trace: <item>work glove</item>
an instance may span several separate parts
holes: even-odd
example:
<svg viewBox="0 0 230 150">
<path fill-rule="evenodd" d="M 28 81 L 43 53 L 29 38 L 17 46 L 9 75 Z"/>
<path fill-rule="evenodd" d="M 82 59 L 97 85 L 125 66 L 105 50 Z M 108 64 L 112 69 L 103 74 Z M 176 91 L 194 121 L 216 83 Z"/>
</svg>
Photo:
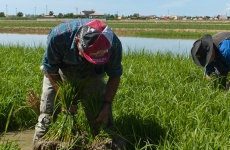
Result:
<svg viewBox="0 0 230 150">
<path fill-rule="evenodd" d="M 72 113 L 73 114 L 77 114 L 78 105 L 72 105 L 70 106 L 68 111 Z M 61 112 L 66 113 L 66 110 L 64 109 L 61 110 L 63 111 Z"/>
</svg>

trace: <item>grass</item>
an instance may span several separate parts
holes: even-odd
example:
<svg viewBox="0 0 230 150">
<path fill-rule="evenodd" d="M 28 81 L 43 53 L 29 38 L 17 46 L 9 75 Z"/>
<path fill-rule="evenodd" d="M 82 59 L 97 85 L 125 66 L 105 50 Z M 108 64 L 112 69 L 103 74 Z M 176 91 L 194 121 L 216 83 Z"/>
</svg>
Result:
<svg viewBox="0 0 230 150">
<path fill-rule="evenodd" d="M 121 135 L 125 138 L 128 149 L 230 149 L 229 135 L 230 131 L 230 119 L 229 114 L 230 100 L 229 102 L 230 93 L 214 87 L 212 83 L 204 79 L 203 69 L 194 64 L 188 54 L 176 55 L 170 52 L 164 53 L 159 52 L 152 53 L 145 49 L 136 51 L 130 50 L 124 53 L 122 64 L 123 62 L 124 73 L 122 76 L 120 85 L 112 105 L 116 127 Z M 14 113 L 18 108 L 28 105 L 26 102 L 27 90 L 32 88 L 39 96 L 41 93 L 42 80 L 43 74 L 39 69 L 44 51 L 44 47 L 40 46 L 34 48 L 18 45 L 0 45 L 0 52 L 1 56 L 0 81 L 1 85 L 0 90 L 0 129 L 4 129 L 9 121 L 8 129 L 16 128 L 21 129 L 33 128 L 37 121 L 37 113 L 31 108 L 26 107 L 18 111 L 11 116 L 10 120 L 7 119 L 12 107 Z M 85 118 L 82 110 L 79 113 L 80 118 Z"/>
<path fill-rule="evenodd" d="M 229 24 L 229 21 L 224 22 L 222 21 L 159 21 L 155 20 L 157 21 L 136 22 L 108 22 L 107 24 L 112 28 L 138 28 L 143 29 L 143 28 L 147 29 L 156 28 L 162 29 L 160 28 L 169 29 L 197 29 L 216 30 L 229 30 L 230 28 L 228 24 Z"/>
<path fill-rule="evenodd" d="M 3 27 L 51 27 L 51 28 L 59 24 L 60 23 L 62 22 L 60 21 L 42 22 L 31 20 L 32 21 L 25 20 L 27 21 L 20 21 L 16 20 L 18 21 L 0 21 L 0 25 L 1 29 Z"/>
<path fill-rule="evenodd" d="M 17 141 L 5 141 L 1 143 L 0 141 L 0 150 L 20 150 L 21 149 L 17 143 Z"/>
<path fill-rule="evenodd" d="M 44 49 L 40 47 L 34 48 L 17 45 L 7 45 L 9 46 L 0 45 L 0 55 L 2 56 L 0 62 L 1 66 L 0 71 L 0 85 L 1 83 L 0 92 L 0 120 L 1 124 L 0 125 L 0 129 L 4 129 L 7 121 L 7 115 L 12 107 L 13 105 L 13 111 L 23 106 L 27 106 L 26 99 L 26 94 L 28 89 L 33 88 L 39 95 L 42 81 L 42 74 L 39 69 L 39 65 L 41 65 L 41 58 L 43 54 Z M 9 128 L 23 128 L 23 126 L 30 127 L 34 126 L 34 122 L 38 119 L 36 119 L 36 113 L 27 108 L 23 109 L 19 109 L 21 110 L 17 113 L 13 113 L 9 124 Z M 25 117 L 29 119 L 25 123 L 24 119 Z"/>
<path fill-rule="evenodd" d="M 133 129 L 122 129 L 124 122 L 130 123 L 134 126 L 134 135 L 146 135 L 142 142 L 143 144 L 147 139 L 157 144 L 157 148 L 176 149 L 203 149 L 207 147 L 207 149 L 217 149 L 228 148 L 229 143 L 228 139 L 229 127 L 228 120 L 229 122 L 229 106 L 228 93 L 212 88 L 212 84 L 203 79 L 202 69 L 194 65 L 190 58 L 183 56 L 174 56 L 170 53 L 153 55 L 145 53 L 140 53 L 135 56 L 129 55 L 123 59 L 123 63 L 129 65 L 123 68 L 127 71 L 123 76 L 123 81 L 121 87 L 125 86 L 124 90 L 120 90 L 117 96 L 117 101 L 121 100 L 118 108 L 126 110 L 121 113 L 124 119 L 120 119 L 122 126 L 117 127 L 123 131 L 131 132 Z M 126 123 L 125 127 L 129 125 Z"/>
<path fill-rule="evenodd" d="M 171 30 L 165 31 L 151 31 L 153 32 L 147 31 L 133 31 L 125 33 L 126 36 L 136 37 L 140 37 L 155 38 L 164 38 L 171 39 L 169 38 L 178 39 L 198 39 L 205 35 L 206 34 L 208 34 L 213 35 L 217 33 L 214 31 L 205 31 L 197 33 L 198 32 L 181 31 L 174 31 L 172 28 Z M 120 32 L 121 31 L 117 31 L 117 33 L 120 33 Z M 122 34 L 124 35 L 124 33 L 121 33 Z"/>
<path fill-rule="evenodd" d="M 188 21 L 168 21 L 162 20 L 142 21 L 131 21 L 120 20 L 116 21 L 105 21 L 106 25 L 107 24 L 112 28 L 121 28 L 134 29 L 138 28 L 143 29 L 143 28 L 148 29 L 155 29 L 157 28 L 162 29 L 160 28 L 169 29 L 197 29 L 216 30 L 228 30 L 230 29 L 229 25 L 229 21 L 220 21 L 222 20 L 216 21 Z M 53 27 L 63 22 L 61 21 L 33 21 L 35 20 L 27 21 L 22 21 L 16 20 L 18 21 L 0 21 L 0 27 L 48 27 L 52 28 Z M 12 23 L 12 22 L 16 22 L 17 23 Z"/>
</svg>

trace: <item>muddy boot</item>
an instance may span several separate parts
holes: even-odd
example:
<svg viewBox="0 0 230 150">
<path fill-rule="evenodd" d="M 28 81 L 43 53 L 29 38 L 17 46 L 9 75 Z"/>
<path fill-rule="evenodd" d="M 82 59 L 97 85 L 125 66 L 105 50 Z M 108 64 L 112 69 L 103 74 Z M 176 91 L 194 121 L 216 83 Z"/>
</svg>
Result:
<svg viewBox="0 0 230 150">
<path fill-rule="evenodd" d="M 125 145 L 126 143 L 124 138 L 119 136 L 119 137 L 116 138 L 112 140 L 112 145 L 113 145 L 112 149 L 115 150 L 125 150 Z"/>
<path fill-rule="evenodd" d="M 45 113 L 41 114 L 40 115 L 38 119 L 38 122 L 35 127 L 35 131 L 33 139 L 34 147 L 38 147 L 36 146 L 39 145 L 39 139 L 41 139 L 45 134 L 48 130 L 48 126 L 50 125 L 51 121 L 51 115 L 49 114 L 43 114 Z"/>
</svg>

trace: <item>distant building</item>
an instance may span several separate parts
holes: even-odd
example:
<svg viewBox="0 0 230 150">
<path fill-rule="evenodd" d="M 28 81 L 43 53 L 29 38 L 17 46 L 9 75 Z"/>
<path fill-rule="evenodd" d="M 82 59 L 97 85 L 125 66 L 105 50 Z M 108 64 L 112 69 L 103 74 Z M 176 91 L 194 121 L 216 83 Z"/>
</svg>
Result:
<svg viewBox="0 0 230 150">
<path fill-rule="evenodd" d="M 89 14 L 91 14 L 95 12 L 94 10 L 85 10 L 81 12 L 85 13 L 84 14 L 86 18 L 89 18 Z"/>
<path fill-rule="evenodd" d="M 96 18 L 104 18 L 104 15 L 94 12 L 95 13 L 89 14 L 89 18 L 91 19 Z"/>
<path fill-rule="evenodd" d="M 5 15 L 5 17 L 14 17 L 16 15 L 7 15 L 9 14 Z"/>
<path fill-rule="evenodd" d="M 122 16 L 118 16 L 118 19 L 122 19 Z"/>
<path fill-rule="evenodd" d="M 93 10 L 85 10 L 81 12 L 85 13 L 84 14 L 86 18 L 92 18 L 90 19 L 95 18 L 104 18 L 104 15 L 98 13 Z"/>
<path fill-rule="evenodd" d="M 218 15 L 218 19 L 221 20 L 227 20 L 228 19 L 227 15 Z"/>
<path fill-rule="evenodd" d="M 51 15 L 46 15 L 43 17 L 48 18 L 55 18 L 55 16 L 54 15 L 50 16 Z"/>
</svg>

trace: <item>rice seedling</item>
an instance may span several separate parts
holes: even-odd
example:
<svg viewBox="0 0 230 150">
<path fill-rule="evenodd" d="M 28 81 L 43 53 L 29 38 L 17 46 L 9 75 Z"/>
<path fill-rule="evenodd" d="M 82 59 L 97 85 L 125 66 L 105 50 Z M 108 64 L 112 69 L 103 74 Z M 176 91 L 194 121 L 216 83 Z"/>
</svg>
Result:
<svg viewBox="0 0 230 150">
<path fill-rule="evenodd" d="M 0 63 L 2 66 L 0 69 L 0 82 L 2 86 L 0 88 L 0 123 L 1 121 L 0 128 L 1 132 L 5 127 L 7 120 L 7 116 L 14 104 L 13 113 L 15 110 L 28 105 L 26 101 L 27 93 L 26 95 L 28 89 L 33 88 L 34 92 L 36 92 L 39 96 L 42 79 L 42 73 L 39 69 L 41 61 L 42 54 L 44 51 L 43 47 L 35 47 L 34 52 L 30 47 L 15 45 L 9 45 L 5 46 L 0 44 L 0 53 L 2 57 Z M 33 127 L 37 119 L 37 114 L 29 107 L 24 107 L 17 112 L 12 114 L 8 128 L 9 129 L 22 129 L 26 127 Z M 24 122 L 24 117 L 30 119 Z"/>
<path fill-rule="evenodd" d="M 57 96 L 56 100 L 58 100 L 57 109 L 60 105 L 65 112 L 60 114 L 57 117 L 50 126 L 48 132 L 36 143 L 35 147 L 38 149 L 47 149 L 51 147 L 57 149 L 61 148 L 64 149 L 74 149 L 78 148 L 85 149 L 94 149 L 92 150 L 98 149 L 111 147 L 115 147 L 112 141 L 115 136 L 114 132 L 107 132 L 108 129 L 104 128 L 100 128 L 100 125 L 95 122 L 93 129 L 89 130 L 89 124 L 81 119 L 82 115 L 75 115 L 69 111 L 70 106 L 78 104 L 80 101 L 84 101 L 88 107 L 82 109 L 86 109 L 87 113 L 93 114 L 93 118 L 97 119 L 96 118 L 100 110 L 102 93 L 96 93 L 92 95 L 85 91 L 87 85 L 88 87 L 90 83 L 86 80 L 75 80 L 60 82 L 58 94 L 61 98 L 60 101 Z M 86 92 L 89 95 L 85 95 Z"/>
<path fill-rule="evenodd" d="M 43 147 L 40 149 L 47 149 L 51 147 L 55 147 L 55 149 L 62 148 L 69 149 L 74 146 L 74 144 L 81 142 L 84 137 L 80 125 L 77 124 L 77 119 L 72 112 L 69 111 L 69 109 L 73 104 L 74 103 L 78 102 L 79 94 L 80 90 L 78 89 L 82 89 L 82 87 L 79 82 L 72 81 L 71 83 L 66 81 L 62 82 L 59 86 L 59 90 L 56 99 L 57 102 L 58 100 L 58 105 L 55 107 L 57 107 L 61 106 L 65 113 L 62 113 L 58 115 L 57 119 L 51 124 L 47 133 L 43 136 L 41 140 L 38 141 L 38 145 L 35 147 Z M 61 98 L 61 100 L 59 100 L 58 94 Z M 84 146 L 83 144 L 82 147 Z"/>
</svg>

